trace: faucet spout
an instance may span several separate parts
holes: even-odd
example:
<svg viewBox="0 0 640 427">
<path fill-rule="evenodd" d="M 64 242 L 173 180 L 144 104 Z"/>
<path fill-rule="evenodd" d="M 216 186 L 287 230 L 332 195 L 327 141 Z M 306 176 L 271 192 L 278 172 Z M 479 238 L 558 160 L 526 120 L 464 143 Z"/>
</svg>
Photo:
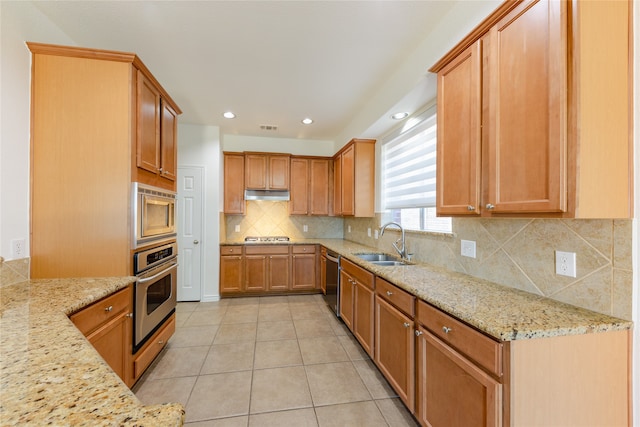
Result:
<svg viewBox="0 0 640 427">
<path fill-rule="evenodd" d="M 405 243 L 405 231 L 403 227 L 399 223 L 395 222 L 390 222 L 383 225 L 380 229 L 380 236 L 382 237 L 386 228 L 390 226 L 394 226 L 398 228 L 401 232 L 401 238 L 397 240 L 393 244 L 393 246 L 403 260 L 407 259 L 407 255 Z"/>
</svg>

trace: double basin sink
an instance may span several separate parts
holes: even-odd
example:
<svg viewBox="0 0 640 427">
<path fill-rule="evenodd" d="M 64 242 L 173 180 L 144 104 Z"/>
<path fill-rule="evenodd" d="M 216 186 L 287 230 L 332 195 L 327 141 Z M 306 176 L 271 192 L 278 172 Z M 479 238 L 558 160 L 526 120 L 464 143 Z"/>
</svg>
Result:
<svg viewBox="0 0 640 427">
<path fill-rule="evenodd" d="M 369 253 L 365 254 L 354 254 L 359 258 L 363 260 L 371 263 L 375 265 L 384 266 L 400 266 L 409 265 L 409 263 L 387 254 L 381 253 Z"/>
</svg>

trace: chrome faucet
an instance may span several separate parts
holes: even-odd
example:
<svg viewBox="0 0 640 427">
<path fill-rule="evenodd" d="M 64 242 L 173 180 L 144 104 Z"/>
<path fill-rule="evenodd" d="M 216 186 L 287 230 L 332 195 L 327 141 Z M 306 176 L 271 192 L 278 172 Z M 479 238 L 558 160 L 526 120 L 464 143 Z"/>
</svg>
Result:
<svg viewBox="0 0 640 427">
<path fill-rule="evenodd" d="M 382 237 L 386 228 L 391 225 L 393 225 L 400 229 L 402 234 L 400 239 L 396 240 L 393 244 L 393 246 L 403 260 L 407 259 L 407 254 L 405 244 L 405 231 L 403 227 L 398 223 L 394 222 L 390 222 L 383 225 L 380 229 L 380 237 Z M 399 248 L 398 243 L 402 243 Z"/>
</svg>

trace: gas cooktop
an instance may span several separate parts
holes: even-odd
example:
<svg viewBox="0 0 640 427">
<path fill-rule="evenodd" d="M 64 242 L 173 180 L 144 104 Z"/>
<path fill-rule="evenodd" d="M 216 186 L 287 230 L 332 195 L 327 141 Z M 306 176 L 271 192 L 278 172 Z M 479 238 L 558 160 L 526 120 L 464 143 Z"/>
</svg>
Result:
<svg viewBox="0 0 640 427">
<path fill-rule="evenodd" d="M 285 236 L 247 236 L 249 237 L 245 237 L 244 241 L 248 243 L 262 243 L 269 242 L 267 243 L 276 242 L 287 242 L 290 240 L 289 237 Z"/>
</svg>

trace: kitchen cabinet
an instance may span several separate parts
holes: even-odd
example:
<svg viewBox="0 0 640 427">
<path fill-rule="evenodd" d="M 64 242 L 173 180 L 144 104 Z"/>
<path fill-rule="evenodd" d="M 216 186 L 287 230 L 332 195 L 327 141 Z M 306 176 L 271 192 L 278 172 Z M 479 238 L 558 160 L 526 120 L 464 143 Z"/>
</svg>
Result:
<svg viewBox="0 0 640 427">
<path fill-rule="evenodd" d="M 629 2 L 562 2 L 540 1 L 506 2 L 430 70 L 438 73 L 438 154 L 437 207 L 438 215 L 537 216 L 588 218 L 627 218 L 632 216 L 631 109 L 631 98 Z"/>
<path fill-rule="evenodd" d="M 225 152 L 223 156 L 224 158 L 224 189 L 224 205 L 223 209 L 225 214 L 245 214 L 246 203 L 244 199 L 244 192 L 245 188 L 244 181 L 244 175 L 245 158 L 243 153 L 237 153 Z"/>
<path fill-rule="evenodd" d="M 289 245 L 284 245 L 280 246 L 276 245 L 256 245 L 245 247 L 244 251 L 245 255 L 245 276 L 244 291 L 248 293 L 258 293 L 270 290 L 285 291 L 289 289 L 290 262 Z"/>
<path fill-rule="evenodd" d="M 317 249 L 316 245 L 292 245 L 292 277 L 291 290 L 314 290 L 318 288 L 318 264 Z"/>
<path fill-rule="evenodd" d="M 354 286 L 355 288 L 354 280 L 342 269 L 340 269 L 339 303 L 339 311 L 340 317 L 347 327 L 353 332 L 354 316 L 353 317 L 354 310 Z"/>
<path fill-rule="evenodd" d="M 366 217 L 373 217 L 374 213 L 375 161 L 375 140 L 367 139 L 353 139 L 334 156 L 334 181 L 335 185 L 334 192 L 334 214 L 343 216 Z M 340 166 L 335 166 L 337 162 Z"/>
<path fill-rule="evenodd" d="M 33 43 L 27 44 L 32 54 L 31 116 L 30 219 L 31 278 L 117 276 L 130 276 L 133 272 L 131 214 L 132 181 L 140 181 L 175 191 L 176 182 L 165 176 L 152 171 L 160 154 L 147 155 L 147 142 L 155 151 L 163 121 L 166 141 L 181 111 L 136 54 Z M 173 133 L 173 161 L 167 154 L 164 160 L 175 165 L 175 133 Z M 139 153 L 139 145 L 146 148 Z M 137 106 L 145 106 L 140 112 Z"/>
<path fill-rule="evenodd" d="M 136 78 L 137 93 L 136 114 L 136 151 L 137 181 L 147 184 L 175 190 L 174 182 L 176 178 L 177 166 L 176 160 L 177 144 L 177 115 L 176 110 L 167 99 L 163 98 L 159 87 L 142 71 L 137 69 Z M 162 185 L 163 179 L 171 182 L 168 186 Z"/>
<path fill-rule="evenodd" d="M 415 364 L 414 311 L 415 297 L 377 276 L 375 282 L 375 340 L 374 361 L 410 412 L 414 414 L 415 404 Z"/>
<path fill-rule="evenodd" d="M 132 332 L 133 294 L 132 287 L 129 286 L 93 304 L 70 316 L 71 321 L 84 335 L 111 368 L 130 388 L 134 384 L 131 378 L 132 356 Z"/>
<path fill-rule="evenodd" d="M 320 288 L 323 294 L 326 295 L 327 282 L 326 273 L 326 268 L 327 260 L 326 255 L 327 249 L 323 246 L 321 247 L 320 266 Z"/>
<path fill-rule="evenodd" d="M 448 425 L 453 427 L 477 426 L 502 426 L 502 390 L 503 366 L 502 362 L 503 348 L 502 344 L 478 332 L 422 301 L 418 301 L 416 318 L 419 325 L 416 329 L 416 387 L 417 391 L 416 408 L 416 415 L 422 426 Z"/>
<path fill-rule="evenodd" d="M 289 210 L 291 215 L 329 215 L 330 204 L 329 193 L 329 184 L 330 168 L 332 160 L 327 158 L 303 157 L 292 157 L 290 169 L 291 173 L 291 177 Z"/>
<path fill-rule="evenodd" d="M 370 272 L 354 264 L 348 260 L 343 258 L 341 261 L 341 271 L 343 274 L 341 277 L 341 285 L 348 281 L 347 290 L 350 294 L 350 298 L 345 298 L 344 304 L 350 304 L 350 307 L 345 307 L 344 312 L 350 314 L 348 326 L 369 356 L 373 358 L 374 352 L 374 301 L 375 297 L 374 290 L 375 288 L 374 275 Z M 341 310 L 343 302 L 341 300 Z"/>
<path fill-rule="evenodd" d="M 240 293 L 243 291 L 244 272 L 244 263 L 243 246 L 220 246 L 220 292 L 222 296 L 226 295 Z"/>
<path fill-rule="evenodd" d="M 290 154 L 245 153 L 245 185 L 246 189 L 257 190 L 289 190 Z"/>
<path fill-rule="evenodd" d="M 134 383 L 141 378 L 142 375 L 161 351 L 163 350 L 171 336 L 175 333 L 176 323 L 176 316 L 174 312 L 169 318 L 148 340 L 138 351 L 134 356 L 133 367 L 133 377 L 130 382 Z"/>
</svg>

